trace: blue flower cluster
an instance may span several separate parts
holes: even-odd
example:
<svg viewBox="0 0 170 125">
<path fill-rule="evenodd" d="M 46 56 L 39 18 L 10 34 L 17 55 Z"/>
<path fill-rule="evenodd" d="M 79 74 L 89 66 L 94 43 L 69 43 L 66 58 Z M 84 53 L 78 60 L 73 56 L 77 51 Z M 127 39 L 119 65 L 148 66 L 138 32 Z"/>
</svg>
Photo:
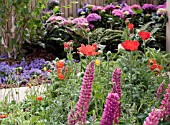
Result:
<svg viewBox="0 0 170 125">
<path fill-rule="evenodd" d="M 45 78 L 47 73 L 47 71 L 43 71 L 43 68 L 48 65 L 49 62 L 44 60 L 45 59 L 36 59 L 34 60 L 29 63 L 28 62 L 24 60 L 17 64 L 11 65 L 11 66 L 9 65 L 5 62 L 1 62 L 0 65 L 0 84 L 5 83 L 9 83 L 7 82 L 12 83 L 10 82 L 17 83 L 21 84 L 25 82 L 27 82 L 25 83 L 29 82 L 30 78 L 33 78 L 35 76 L 42 76 L 40 77 Z"/>
</svg>

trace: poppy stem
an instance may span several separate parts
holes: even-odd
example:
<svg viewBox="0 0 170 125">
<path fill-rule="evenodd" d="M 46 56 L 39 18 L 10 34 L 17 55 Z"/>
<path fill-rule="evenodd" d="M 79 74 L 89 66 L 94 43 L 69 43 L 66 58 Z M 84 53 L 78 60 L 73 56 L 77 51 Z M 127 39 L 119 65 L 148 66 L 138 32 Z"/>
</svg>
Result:
<svg viewBox="0 0 170 125">
<path fill-rule="evenodd" d="M 132 103 L 132 67 L 133 69 L 132 62 L 132 58 L 133 54 L 131 50 L 130 55 L 130 100 Z"/>
<path fill-rule="evenodd" d="M 109 79 L 109 65 L 110 67 L 109 62 L 110 57 L 108 55 L 107 57 L 107 70 L 108 80 L 107 78 L 108 82 L 107 82 L 108 84 L 110 80 Z M 106 89 L 108 90 L 108 85 L 107 83 Z"/>
<path fill-rule="evenodd" d="M 144 52 L 145 58 L 146 56 L 146 41 L 145 40 L 143 42 Z"/>
</svg>

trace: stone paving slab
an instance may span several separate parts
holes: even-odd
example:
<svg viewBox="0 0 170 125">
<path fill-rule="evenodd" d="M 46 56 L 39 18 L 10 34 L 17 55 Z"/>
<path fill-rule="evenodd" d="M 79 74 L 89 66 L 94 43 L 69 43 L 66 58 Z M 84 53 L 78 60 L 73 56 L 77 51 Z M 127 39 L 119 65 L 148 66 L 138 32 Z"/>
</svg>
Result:
<svg viewBox="0 0 170 125">
<path fill-rule="evenodd" d="M 4 89 L 0 89 L 0 101 L 3 101 L 6 97 L 9 103 L 10 102 L 13 100 L 17 100 L 15 101 L 19 102 L 25 99 L 26 98 L 26 94 L 28 94 L 33 91 L 35 91 L 39 93 L 41 93 L 45 91 L 46 90 L 46 86 L 45 88 L 46 85 L 42 85 L 38 86 L 32 86 L 32 88 L 26 87 L 14 88 Z"/>
</svg>

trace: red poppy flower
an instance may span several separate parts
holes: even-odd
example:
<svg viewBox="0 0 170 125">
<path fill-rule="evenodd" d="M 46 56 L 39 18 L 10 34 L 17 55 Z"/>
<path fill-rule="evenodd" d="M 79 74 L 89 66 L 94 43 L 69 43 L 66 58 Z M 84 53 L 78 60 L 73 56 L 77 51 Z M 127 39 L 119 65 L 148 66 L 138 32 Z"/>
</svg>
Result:
<svg viewBox="0 0 170 125">
<path fill-rule="evenodd" d="M 42 99 L 42 96 L 39 96 L 37 97 L 36 98 L 37 101 L 42 101 L 43 97 Z"/>
<path fill-rule="evenodd" d="M 71 39 L 69 42 L 65 42 L 64 45 L 64 50 L 73 50 L 73 43 Z"/>
<path fill-rule="evenodd" d="M 2 119 L 7 117 L 7 114 L 3 114 L 1 115 L 0 116 L 1 120 Z"/>
<path fill-rule="evenodd" d="M 64 43 L 64 49 L 68 49 L 68 47 L 69 47 L 67 43 Z"/>
<path fill-rule="evenodd" d="M 133 30 L 134 26 L 134 24 L 130 23 L 128 25 L 128 29 L 131 30 Z"/>
<path fill-rule="evenodd" d="M 148 62 L 148 66 L 152 66 L 153 64 L 157 64 L 156 60 L 154 59 L 149 59 Z"/>
<path fill-rule="evenodd" d="M 162 69 L 162 66 L 161 66 L 157 64 L 153 64 L 150 68 L 151 70 L 156 72 L 158 75 Z"/>
<path fill-rule="evenodd" d="M 142 40 L 146 40 L 150 38 L 150 32 L 140 31 L 139 34 Z"/>
<path fill-rule="evenodd" d="M 57 74 L 61 73 L 62 72 L 62 68 L 58 68 L 57 70 Z"/>
<path fill-rule="evenodd" d="M 48 72 L 52 72 L 52 70 L 48 70 Z"/>
<path fill-rule="evenodd" d="M 80 45 L 82 46 L 77 49 L 81 52 L 77 52 L 80 54 L 81 53 L 88 56 L 93 56 L 98 54 L 98 52 L 96 52 L 97 46 L 97 44 L 93 44 L 92 46 L 90 45 L 84 46 L 86 45 L 82 44 Z"/>
<path fill-rule="evenodd" d="M 154 64 L 149 68 L 153 71 L 158 71 L 162 70 L 162 66 L 161 66 L 157 64 Z"/>
<path fill-rule="evenodd" d="M 137 40 L 131 41 L 132 40 L 127 40 L 125 41 L 121 44 L 125 50 L 136 51 L 137 50 L 139 45 L 140 45 L 138 41 Z"/>
<path fill-rule="evenodd" d="M 58 73 L 58 78 L 62 80 L 66 77 L 61 73 Z"/>
<path fill-rule="evenodd" d="M 149 59 L 148 62 L 148 66 L 150 66 L 150 70 L 155 71 L 158 75 L 162 69 L 162 66 L 158 65 L 160 64 L 157 64 L 156 60 L 152 59 Z"/>
<path fill-rule="evenodd" d="M 59 68 L 63 68 L 64 66 L 64 62 L 62 60 L 58 60 L 60 61 L 56 62 L 56 67 Z"/>
</svg>

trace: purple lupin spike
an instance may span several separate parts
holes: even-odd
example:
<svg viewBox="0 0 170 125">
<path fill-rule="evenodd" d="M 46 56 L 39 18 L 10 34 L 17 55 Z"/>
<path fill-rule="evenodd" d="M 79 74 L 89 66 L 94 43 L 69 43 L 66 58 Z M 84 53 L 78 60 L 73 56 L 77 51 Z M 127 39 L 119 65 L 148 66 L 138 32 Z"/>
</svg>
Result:
<svg viewBox="0 0 170 125">
<path fill-rule="evenodd" d="M 156 108 L 152 109 L 152 110 L 149 114 L 145 121 L 144 120 L 144 124 L 142 125 L 158 125 L 159 121 L 162 117 L 164 113 L 165 112 L 161 109 L 154 109 Z"/>
<path fill-rule="evenodd" d="M 100 120 L 100 125 L 113 125 L 113 124 L 115 121 L 115 119 L 114 119 L 118 109 L 119 103 L 120 105 L 119 99 L 120 99 L 117 93 L 109 93 L 107 97 L 107 98 L 104 110 L 101 121 Z"/>
<path fill-rule="evenodd" d="M 85 73 L 83 81 L 81 88 L 81 90 L 78 102 L 76 106 L 75 111 L 72 110 L 69 115 L 68 118 L 68 123 L 69 125 L 73 125 L 77 124 L 81 125 L 85 123 L 86 123 L 86 114 L 87 116 L 90 101 L 92 92 L 92 88 L 94 77 L 94 61 L 92 61 L 87 67 Z"/>
<path fill-rule="evenodd" d="M 159 87 L 156 94 L 156 98 L 158 99 L 160 95 L 164 92 L 165 83 L 162 83 Z"/>
</svg>

